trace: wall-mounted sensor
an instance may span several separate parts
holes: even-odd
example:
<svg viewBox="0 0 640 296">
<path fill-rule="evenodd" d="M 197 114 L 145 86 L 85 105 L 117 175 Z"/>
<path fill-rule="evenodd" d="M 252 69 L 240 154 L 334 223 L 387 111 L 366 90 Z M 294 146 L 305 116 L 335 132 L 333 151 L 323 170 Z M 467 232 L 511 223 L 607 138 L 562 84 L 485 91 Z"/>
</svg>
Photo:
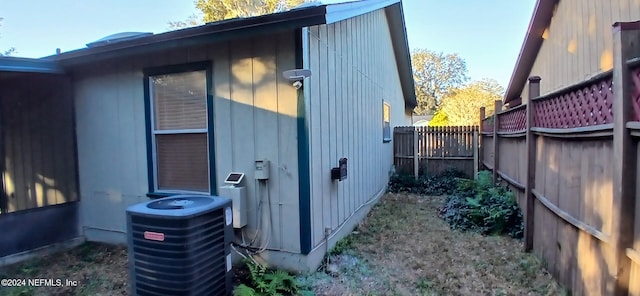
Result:
<svg viewBox="0 0 640 296">
<path fill-rule="evenodd" d="M 224 182 L 224 183 L 232 185 L 239 185 L 242 181 L 244 177 L 244 173 L 232 172 L 230 173 L 229 173 Z"/>
</svg>

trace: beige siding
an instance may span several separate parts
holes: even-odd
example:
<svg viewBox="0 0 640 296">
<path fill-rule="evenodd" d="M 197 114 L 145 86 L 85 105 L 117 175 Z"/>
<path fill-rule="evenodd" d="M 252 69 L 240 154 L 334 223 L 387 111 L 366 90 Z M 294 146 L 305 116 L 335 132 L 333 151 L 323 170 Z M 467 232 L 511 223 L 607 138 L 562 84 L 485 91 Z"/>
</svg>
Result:
<svg viewBox="0 0 640 296">
<path fill-rule="evenodd" d="M 105 240 L 105 234 L 97 231 L 108 230 L 118 233 L 125 232 L 125 210 L 128 205 L 145 200 L 148 187 L 145 131 L 143 69 L 147 68 L 208 60 L 212 60 L 214 106 L 216 178 L 218 187 L 230 171 L 245 172 L 249 206 L 248 234 L 253 236 L 257 223 L 258 198 L 264 202 L 263 210 L 272 212 L 273 220 L 269 249 L 299 252 L 298 178 L 297 147 L 297 97 L 295 89 L 280 75 L 282 71 L 295 68 L 294 35 L 292 31 L 259 39 L 248 39 L 164 52 L 104 63 L 104 67 L 76 70 L 76 116 L 78 123 L 78 151 L 82 204 L 83 224 L 88 231 L 96 234 L 88 239 Z M 258 184 L 254 178 L 254 162 L 265 158 L 271 162 L 270 181 Z M 262 225 L 270 225 L 266 211 Z"/>
<path fill-rule="evenodd" d="M 541 48 L 529 76 L 541 76 L 541 94 L 545 94 L 582 81 L 613 68 L 612 41 L 612 23 L 626 21 L 635 21 L 640 19 L 640 0 L 613 0 L 609 1 L 595 0 L 561 0 L 557 6 Z M 522 92 L 523 104 L 527 99 L 527 85 Z"/>
<path fill-rule="evenodd" d="M 325 230 L 337 231 L 350 217 L 359 208 L 373 198 L 385 188 L 393 160 L 392 143 L 382 143 L 382 100 L 391 104 L 391 126 L 410 125 L 410 116 L 405 114 L 404 101 L 384 9 L 363 15 L 332 24 L 310 27 L 307 32 L 309 53 L 308 66 L 313 73 L 305 85 L 307 115 L 310 143 L 311 205 L 312 246 L 318 246 L 325 237 Z M 330 169 L 338 166 L 338 160 L 343 157 L 348 158 L 348 179 L 341 182 L 330 180 Z"/>
<path fill-rule="evenodd" d="M 35 74 L 24 74 L 30 77 L 18 76 L 0 81 L 0 120 L 2 145 L 0 149 L 4 155 L 4 170 L 2 174 L 4 188 L 7 198 L 6 203 L 0 199 L 0 203 L 1 213 L 12 212 L 51 205 L 55 205 L 78 200 L 77 192 L 73 119 L 73 108 L 69 80 L 62 76 Z"/>
</svg>

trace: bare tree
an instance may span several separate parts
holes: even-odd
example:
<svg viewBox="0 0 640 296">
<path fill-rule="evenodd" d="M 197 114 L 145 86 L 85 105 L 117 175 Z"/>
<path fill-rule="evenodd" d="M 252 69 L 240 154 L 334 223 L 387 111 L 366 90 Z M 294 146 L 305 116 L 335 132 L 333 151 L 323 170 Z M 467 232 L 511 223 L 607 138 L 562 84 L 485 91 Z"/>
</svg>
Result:
<svg viewBox="0 0 640 296">
<path fill-rule="evenodd" d="M 15 48 L 13 47 L 10 48 L 5 50 L 0 50 L 0 56 L 8 56 L 16 52 Z M 0 16 L 0 26 L 1 28 L 1 23 L 3 20 L 2 16 L 1 18 Z"/>
</svg>

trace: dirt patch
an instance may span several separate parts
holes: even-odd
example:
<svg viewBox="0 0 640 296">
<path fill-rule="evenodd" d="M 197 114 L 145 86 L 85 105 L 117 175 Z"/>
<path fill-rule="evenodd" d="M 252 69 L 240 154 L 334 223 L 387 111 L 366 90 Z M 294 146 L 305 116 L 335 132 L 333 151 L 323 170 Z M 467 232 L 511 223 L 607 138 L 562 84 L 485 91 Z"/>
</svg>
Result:
<svg viewBox="0 0 640 296">
<path fill-rule="evenodd" d="M 521 252 L 522 248 L 521 242 L 507 237 L 488 237 L 473 233 L 454 231 L 437 215 L 445 200 L 445 197 L 425 197 L 403 194 L 386 194 L 353 233 L 340 243 L 338 254 L 331 256 L 325 270 L 313 274 L 298 277 L 302 284 L 312 288 L 316 295 L 561 295 L 565 293 L 533 255 Z M 0 279 L 15 278 L 25 279 L 30 278 L 56 279 L 77 281 L 77 286 L 49 287 L 0 287 L 0 295 L 128 295 L 128 273 L 126 248 L 88 243 L 72 250 L 0 269 Z M 235 268 L 234 282 L 238 283 L 246 278 L 246 268 Z"/>
<path fill-rule="evenodd" d="M 330 257 L 326 273 L 306 276 L 301 280 L 312 286 L 317 295 L 557 295 L 565 293 L 533 255 L 521 252 L 522 242 L 506 237 L 485 236 L 468 232 L 452 231 L 447 223 L 437 216 L 445 201 L 445 197 L 424 197 L 402 194 L 387 194 L 374 208 L 365 221 L 359 225 L 352 235 L 347 238 L 349 247 L 341 255 Z"/>
<path fill-rule="evenodd" d="M 26 284 L 19 287 L 0 287 L 0 295 L 128 295 L 128 273 L 126 248 L 92 243 L 86 243 L 72 250 L 32 260 L 19 264 L 0 269 L 0 279 L 49 279 L 54 281 L 44 282 L 39 282 L 40 287 L 35 287 L 24 282 L 17 284 Z"/>
</svg>

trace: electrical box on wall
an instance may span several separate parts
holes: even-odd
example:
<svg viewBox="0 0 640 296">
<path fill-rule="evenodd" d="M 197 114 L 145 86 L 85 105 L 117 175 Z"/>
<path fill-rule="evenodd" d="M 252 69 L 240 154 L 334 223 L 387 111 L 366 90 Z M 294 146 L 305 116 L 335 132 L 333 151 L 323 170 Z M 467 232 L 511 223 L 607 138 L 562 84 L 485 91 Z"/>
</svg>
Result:
<svg viewBox="0 0 640 296">
<path fill-rule="evenodd" d="M 337 180 L 342 181 L 346 179 L 347 179 L 347 158 L 341 158 L 339 161 L 339 166 L 331 169 L 331 176 L 332 180 Z"/>
<path fill-rule="evenodd" d="M 219 187 L 219 196 L 228 198 L 232 200 L 233 226 L 235 228 L 241 228 L 247 225 L 247 218 L 248 214 L 247 209 L 247 200 L 246 187 L 242 186 L 240 187 L 232 185 L 227 185 Z"/>
<path fill-rule="evenodd" d="M 269 178 L 270 163 L 269 160 L 259 160 L 255 161 L 255 174 L 254 172 L 255 179 L 260 180 L 268 180 Z"/>
<path fill-rule="evenodd" d="M 226 197 L 232 200 L 233 226 L 235 228 L 241 228 L 247 225 L 248 210 L 246 188 L 245 186 L 239 186 L 242 182 L 244 178 L 244 173 L 231 172 L 224 181 L 227 185 L 219 187 L 219 196 Z"/>
</svg>

